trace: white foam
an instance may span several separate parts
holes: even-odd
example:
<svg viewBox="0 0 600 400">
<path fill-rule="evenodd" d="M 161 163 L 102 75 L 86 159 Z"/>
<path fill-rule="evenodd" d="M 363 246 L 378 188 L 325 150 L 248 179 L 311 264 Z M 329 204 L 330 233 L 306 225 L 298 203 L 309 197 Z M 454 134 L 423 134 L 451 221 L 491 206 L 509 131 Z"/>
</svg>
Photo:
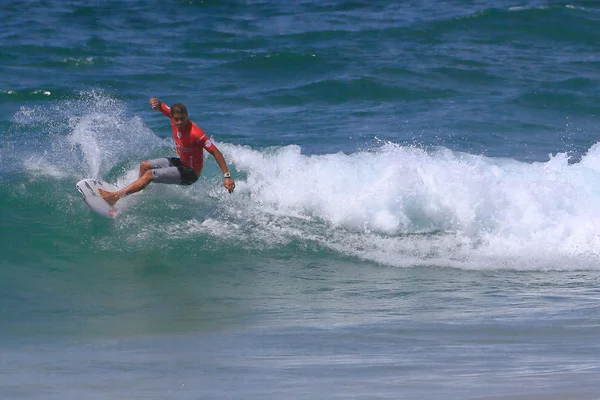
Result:
<svg viewBox="0 0 600 400">
<path fill-rule="evenodd" d="M 288 224 L 290 235 L 301 225 L 299 236 L 309 237 L 330 248 L 369 260 L 400 266 L 420 264 L 454 264 L 469 268 L 556 268 L 561 269 L 596 268 L 600 246 L 600 217 L 597 212 L 600 204 L 600 147 L 595 145 L 579 164 L 569 165 L 566 154 L 553 155 L 548 162 L 528 164 L 508 159 L 494 159 L 439 149 L 430 153 L 420 149 L 387 144 L 375 151 L 351 154 L 303 155 L 297 145 L 261 152 L 246 148 L 225 147 L 237 168 L 247 173 L 247 192 L 249 199 L 235 206 L 247 208 L 249 217 L 260 224 L 260 215 L 274 215 L 280 218 L 299 218 L 295 226 Z M 273 229 L 273 222 L 264 217 L 264 229 Z M 316 232 L 307 229 L 306 218 L 312 222 L 307 226 L 320 227 Z"/>
</svg>

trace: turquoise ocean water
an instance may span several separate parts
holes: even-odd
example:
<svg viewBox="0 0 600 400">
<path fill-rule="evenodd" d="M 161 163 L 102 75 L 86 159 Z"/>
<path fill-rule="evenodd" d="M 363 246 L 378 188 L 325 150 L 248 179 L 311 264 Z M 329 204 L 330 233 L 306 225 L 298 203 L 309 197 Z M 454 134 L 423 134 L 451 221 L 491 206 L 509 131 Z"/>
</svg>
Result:
<svg viewBox="0 0 600 400">
<path fill-rule="evenodd" d="M 2 3 L 0 10 L 0 399 L 600 399 L 600 115 L 600 5 L 594 1 L 271 1 L 30 1 Z M 168 120 L 147 105 L 150 96 L 187 105 L 192 119 L 210 134 L 227 159 L 238 187 L 232 195 L 225 192 L 217 165 L 208 154 L 202 178 L 190 188 L 155 184 L 123 201 L 124 212 L 114 221 L 98 217 L 85 206 L 74 184 L 85 177 L 100 177 L 122 186 L 135 179 L 140 160 L 174 155 Z"/>
</svg>

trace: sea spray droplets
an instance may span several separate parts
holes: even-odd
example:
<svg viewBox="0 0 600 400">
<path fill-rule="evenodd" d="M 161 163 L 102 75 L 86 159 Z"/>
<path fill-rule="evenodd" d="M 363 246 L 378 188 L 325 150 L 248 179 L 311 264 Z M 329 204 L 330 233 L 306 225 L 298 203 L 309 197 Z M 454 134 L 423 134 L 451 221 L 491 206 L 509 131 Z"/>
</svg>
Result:
<svg viewBox="0 0 600 400">
<path fill-rule="evenodd" d="M 69 115 L 70 132 L 68 136 L 68 140 L 72 147 L 80 149 L 86 162 L 88 177 L 98 177 L 107 173 L 114 165 L 120 162 L 130 162 L 137 163 L 148 156 L 151 147 L 163 142 L 153 134 L 138 116 L 131 117 L 127 116 L 127 107 L 121 102 L 101 91 L 92 91 L 90 92 L 82 92 L 79 99 L 67 102 L 66 108 L 75 112 Z"/>
<path fill-rule="evenodd" d="M 115 165 L 126 163 L 131 168 L 137 168 L 138 163 L 152 153 L 154 148 L 171 147 L 165 140 L 159 138 L 147 127 L 139 116 L 128 115 L 128 107 L 108 93 L 100 90 L 79 92 L 75 97 L 35 106 L 22 106 L 14 116 L 15 124 L 10 140 L 13 145 L 13 157 L 25 167 L 43 173 L 43 170 L 61 171 L 61 175 L 70 175 L 78 179 L 89 177 L 100 177 L 110 172 Z"/>
</svg>

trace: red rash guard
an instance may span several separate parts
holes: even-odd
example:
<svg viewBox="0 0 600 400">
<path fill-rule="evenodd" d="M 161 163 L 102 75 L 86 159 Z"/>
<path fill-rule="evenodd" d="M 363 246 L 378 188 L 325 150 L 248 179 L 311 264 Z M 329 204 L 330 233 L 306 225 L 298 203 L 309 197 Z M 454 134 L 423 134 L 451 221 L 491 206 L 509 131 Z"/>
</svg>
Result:
<svg viewBox="0 0 600 400">
<path fill-rule="evenodd" d="M 168 106 L 161 102 L 159 110 L 171 120 L 172 133 L 176 146 L 176 150 L 183 165 L 193 169 L 199 176 L 203 167 L 204 148 L 208 151 L 216 148 L 206 133 L 189 119 L 186 127 L 180 132 L 171 118 L 170 109 Z"/>
</svg>

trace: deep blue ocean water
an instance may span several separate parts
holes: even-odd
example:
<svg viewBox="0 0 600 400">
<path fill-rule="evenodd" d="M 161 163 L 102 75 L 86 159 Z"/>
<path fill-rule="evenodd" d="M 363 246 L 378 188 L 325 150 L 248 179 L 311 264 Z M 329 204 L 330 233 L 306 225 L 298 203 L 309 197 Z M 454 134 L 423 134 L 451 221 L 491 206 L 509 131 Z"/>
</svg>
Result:
<svg viewBox="0 0 600 400">
<path fill-rule="evenodd" d="M 600 5 L 594 1 L 297 1 L 29 1 L 0 4 L 0 399 L 600 399 L 600 140 L 600 72 Z M 123 212 L 113 221 L 90 212 L 74 187 L 78 179 L 99 177 L 123 186 L 135 179 L 140 160 L 175 155 L 168 120 L 147 105 L 153 95 L 170 104 L 185 102 L 194 121 L 209 133 L 225 156 L 238 186 L 233 195 L 226 192 L 215 160 L 207 154 L 203 177 L 190 188 L 151 184 L 146 190 L 122 200 Z"/>
</svg>

